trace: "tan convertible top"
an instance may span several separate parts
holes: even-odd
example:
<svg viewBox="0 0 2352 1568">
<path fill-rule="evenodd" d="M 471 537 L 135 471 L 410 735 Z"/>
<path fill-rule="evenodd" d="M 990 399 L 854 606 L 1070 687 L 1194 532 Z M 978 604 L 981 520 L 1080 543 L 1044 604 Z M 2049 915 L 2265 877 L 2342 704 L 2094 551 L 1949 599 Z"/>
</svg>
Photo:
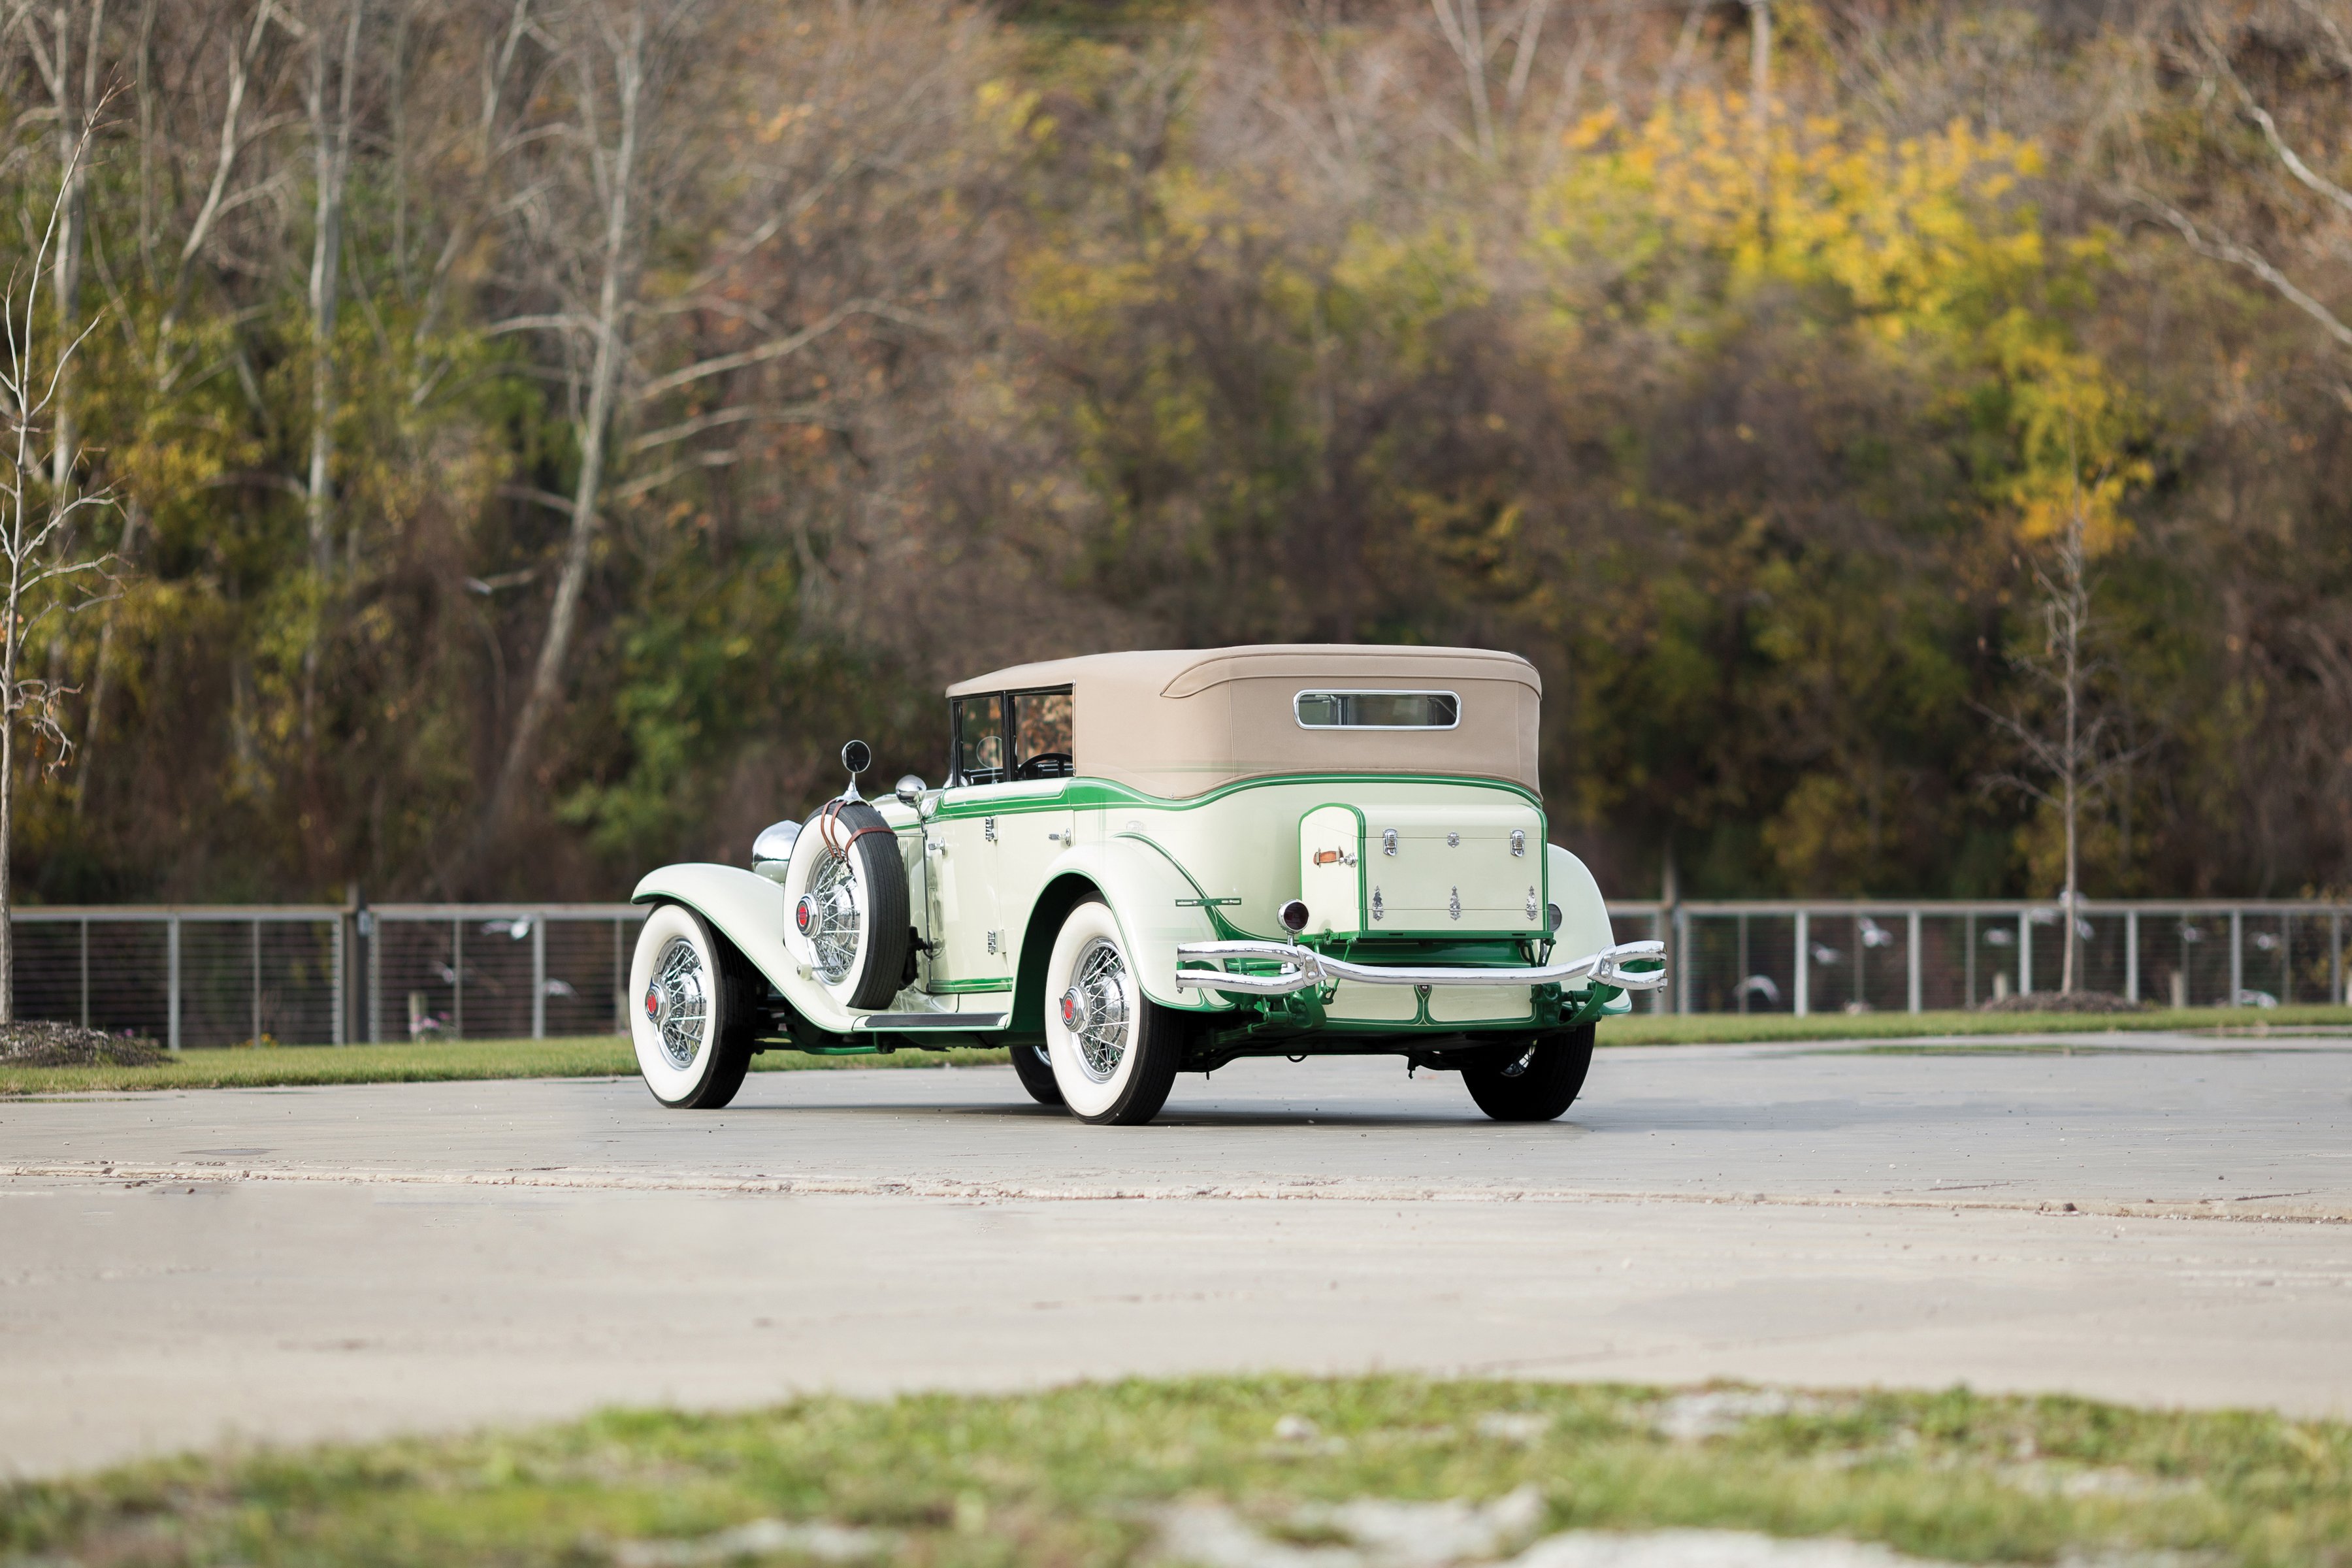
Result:
<svg viewBox="0 0 2352 1568">
<path fill-rule="evenodd" d="M 1075 771 L 1165 797 L 1189 797 L 1239 779 L 1297 773 L 1348 772 L 1430 773 L 1494 777 L 1538 789 L 1537 748 L 1541 681 L 1534 667 L 1517 655 L 1479 649 L 1369 645 L 1262 645 L 1202 650 L 1159 650 L 1101 654 L 1016 666 L 950 685 L 949 697 L 1067 687 L 1073 690 Z M 1293 700 L 1305 690 L 1449 691 L 1460 697 L 1459 723 L 1451 730 L 1309 730 L 1298 723 Z"/>
</svg>

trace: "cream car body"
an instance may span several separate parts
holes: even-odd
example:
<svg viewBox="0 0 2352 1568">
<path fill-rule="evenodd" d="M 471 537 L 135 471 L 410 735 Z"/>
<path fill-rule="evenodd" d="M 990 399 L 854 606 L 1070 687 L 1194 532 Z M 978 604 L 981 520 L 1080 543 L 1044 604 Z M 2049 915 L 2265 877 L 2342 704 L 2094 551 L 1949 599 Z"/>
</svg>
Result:
<svg viewBox="0 0 2352 1568">
<path fill-rule="evenodd" d="M 1087 1016 L 1089 994 L 1074 977 L 1050 973 L 1056 941 L 1081 905 L 1103 905 L 1090 952 L 1116 957 L 1117 983 L 1097 989 L 1108 1007 L 1159 1019 L 1189 1071 L 1250 1055 L 1391 1052 L 1433 1066 L 1523 1037 L 1549 1038 L 1625 1006 L 1624 991 L 1664 983 L 1656 944 L 1615 945 L 1600 889 L 1580 859 L 1549 840 L 1535 768 L 1540 678 L 1522 658 L 1483 650 L 1301 646 L 1093 656 L 1001 670 L 950 688 L 950 773 L 939 789 L 908 778 L 866 818 L 854 808 L 769 830 L 756 869 L 680 864 L 647 875 L 635 897 L 688 909 L 758 976 L 757 1043 L 832 1052 L 950 1045 L 1040 1046 L 1054 1031 L 1057 998 Z M 811 914 L 812 868 L 840 869 L 852 818 L 891 844 L 909 930 L 904 946 L 869 942 L 864 962 L 898 962 L 887 1005 L 850 1005 L 827 935 L 861 919 L 856 886 Z"/>
</svg>

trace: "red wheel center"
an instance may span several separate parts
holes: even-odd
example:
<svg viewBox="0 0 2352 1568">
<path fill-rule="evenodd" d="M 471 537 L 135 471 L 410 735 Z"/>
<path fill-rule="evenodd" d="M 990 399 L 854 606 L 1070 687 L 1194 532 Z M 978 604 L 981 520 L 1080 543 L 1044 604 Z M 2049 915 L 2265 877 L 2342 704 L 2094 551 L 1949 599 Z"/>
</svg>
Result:
<svg viewBox="0 0 2352 1568">
<path fill-rule="evenodd" d="M 649 1020 L 657 1020 L 659 1016 L 661 996 L 659 985 L 653 985 L 648 988 L 644 1000 L 645 1011 Z"/>
<path fill-rule="evenodd" d="M 798 930 L 803 936 L 808 933 L 814 922 L 814 913 L 813 900 L 804 894 L 796 903 L 794 917 Z"/>
<path fill-rule="evenodd" d="M 1060 1000 L 1061 1016 L 1066 1027 L 1075 1030 L 1079 1026 L 1080 1010 L 1075 991 L 1066 993 Z"/>
</svg>

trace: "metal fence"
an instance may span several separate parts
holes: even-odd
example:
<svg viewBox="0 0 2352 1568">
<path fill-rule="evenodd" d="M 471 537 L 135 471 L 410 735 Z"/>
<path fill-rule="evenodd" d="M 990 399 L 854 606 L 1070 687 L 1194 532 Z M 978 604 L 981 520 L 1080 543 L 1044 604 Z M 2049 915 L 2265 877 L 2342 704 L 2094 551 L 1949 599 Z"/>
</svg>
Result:
<svg viewBox="0 0 2352 1568">
<path fill-rule="evenodd" d="M 522 904 L 249 907 L 35 907 L 16 911 L 16 1015 L 142 1034 L 178 1047 L 262 1042 L 320 1044 L 424 1038 L 509 1038 L 623 1032 L 629 954 L 645 910 L 630 905 Z M 1615 939 L 1667 941 L 1674 980 L 1647 1004 L 1657 1012 L 1794 1014 L 1966 1008 L 2002 995 L 2056 991 L 2062 965 L 2061 910 L 2047 902 L 1758 902 L 1612 903 Z M 2352 905 L 2305 902 L 2142 903 L 2087 905 L 2078 910 L 2082 987 L 2182 1006 L 2347 1003 L 2344 947 Z"/>
<path fill-rule="evenodd" d="M 262 1042 L 340 1045 L 353 1040 L 541 1037 L 622 1031 L 628 956 L 645 910 L 628 905 L 524 904 L 244 907 L 47 907 L 17 909 L 14 917 L 16 1016 L 142 1034 L 177 1048 Z"/>
<path fill-rule="evenodd" d="M 2059 906 L 2041 902 L 1758 901 L 1610 906 L 1618 938 L 1662 937 L 1675 956 L 1670 989 L 1654 997 L 1654 1008 L 1687 1013 L 1788 1013 L 1940 1010 L 1969 1007 L 2007 995 L 2055 992 L 2061 984 L 2064 932 Z M 2265 1006 L 2347 1001 L 2344 940 L 2352 905 L 2317 902 L 2138 902 L 2077 905 L 2078 987 L 2178 1006 Z"/>
</svg>

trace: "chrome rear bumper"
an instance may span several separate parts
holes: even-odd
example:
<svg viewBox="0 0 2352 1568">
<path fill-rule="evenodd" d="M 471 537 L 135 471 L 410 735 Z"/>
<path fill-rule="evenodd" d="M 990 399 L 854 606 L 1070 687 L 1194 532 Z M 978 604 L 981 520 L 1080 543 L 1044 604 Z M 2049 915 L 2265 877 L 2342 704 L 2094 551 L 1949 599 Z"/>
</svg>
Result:
<svg viewBox="0 0 2352 1568">
<path fill-rule="evenodd" d="M 1645 941 L 1620 944 L 1576 960 L 1531 967 L 1498 968 L 1378 966 L 1349 963 L 1302 946 L 1263 941 L 1222 941 L 1178 945 L 1177 986 L 1261 995 L 1283 994 L 1342 981 L 1372 985 L 1450 986 L 1555 984 L 1588 980 L 1625 990 L 1659 990 L 1666 984 L 1664 942 Z M 1183 962 L 1211 962 L 1226 958 L 1278 962 L 1286 967 L 1275 974 L 1237 974 L 1215 969 L 1184 969 Z M 1627 962 L 1658 960 L 1659 969 L 1628 972 Z"/>
</svg>

